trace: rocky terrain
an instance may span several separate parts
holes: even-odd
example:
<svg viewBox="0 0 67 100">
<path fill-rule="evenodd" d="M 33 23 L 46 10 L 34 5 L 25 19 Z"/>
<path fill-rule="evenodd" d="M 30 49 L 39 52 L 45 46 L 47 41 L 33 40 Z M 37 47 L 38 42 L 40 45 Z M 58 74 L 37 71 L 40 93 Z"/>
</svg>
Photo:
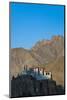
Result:
<svg viewBox="0 0 67 100">
<path fill-rule="evenodd" d="M 60 36 L 55 36 L 50 40 L 43 40 L 39 41 L 29 50 L 22 48 L 11 48 L 10 53 L 10 74 L 11 78 L 13 76 L 17 77 L 17 75 L 21 73 L 23 69 L 24 64 L 25 65 L 28 65 L 29 67 L 36 66 L 34 67 L 38 66 L 45 67 L 45 68 L 47 71 L 51 71 L 52 73 L 53 78 L 56 82 L 56 83 L 64 86 L 64 37 Z"/>
<path fill-rule="evenodd" d="M 17 76 L 16 78 L 13 77 L 11 81 L 11 92 L 10 97 L 14 98 L 21 97 L 26 97 L 37 96 L 41 96 L 56 95 L 64 95 L 65 93 L 65 92 L 64 88 L 60 85 L 56 85 L 56 82 L 53 80 L 45 79 L 47 80 L 38 80 L 35 78 L 29 75 L 19 75 L 21 76 Z"/>
</svg>

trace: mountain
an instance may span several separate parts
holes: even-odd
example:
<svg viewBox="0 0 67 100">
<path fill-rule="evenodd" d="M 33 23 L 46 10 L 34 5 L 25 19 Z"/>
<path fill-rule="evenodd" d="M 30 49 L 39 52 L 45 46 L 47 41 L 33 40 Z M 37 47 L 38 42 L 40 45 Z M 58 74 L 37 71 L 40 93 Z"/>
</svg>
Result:
<svg viewBox="0 0 67 100">
<path fill-rule="evenodd" d="M 64 84 L 64 37 L 60 36 L 55 36 L 50 40 L 43 40 L 39 41 L 29 50 L 22 48 L 14 48 L 10 50 L 10 73 L 12 77 L 14 75 L 15 77 L 22 72 L 23 68 L 24 65 L 28 65 L 29 67 L 36 66 L 34 67 L 38 66 L 42 67 L 42 66 L 46 68 L 47 71 L 51 71 L 52 73 L 53 79 L 56 80 L 57 84 L 65 85 Z"/>
<path fill-rule="evenodd" d="M 57 36 L 54 37 L 50 40 L 46 40 L 40 41 L 37 43 L 36 44 L 32 49 L 33 55 L 37 57 L 34 58 L 37 58 L 40 62 L 42 64 L 46 64 L 52 61 L 57 59 L 57 57 L 62 56 L 64 56 L 64 41 L 63 37 Z"/>
<path fill-rule="evenodd" d="M 14 75 L 15 77 L 19 74 L 21 73 L 19 72 L 22 72 L 24 65 L 28 64 L 29 66 L 33 66 L 31 65 L 36 64 L 37 66 L 38 63 L 32 56 L 30 53 L 31 52 L 23 48 L 14 48 L 16 49 L 11 49 L 11 53 L 10 56 L 11 54 L 10 59 L 11 59 L 10 62 L 11 60 L 10 64 L 10 68 L 11 76 Z"/>
</svg>

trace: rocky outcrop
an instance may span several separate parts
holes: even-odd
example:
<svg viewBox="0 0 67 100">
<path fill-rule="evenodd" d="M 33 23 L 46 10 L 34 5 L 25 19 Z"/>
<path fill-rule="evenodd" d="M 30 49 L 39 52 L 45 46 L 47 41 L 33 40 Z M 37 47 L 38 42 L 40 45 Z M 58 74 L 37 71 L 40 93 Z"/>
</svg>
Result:
<svg viewBox="0 0 67 100">
<path fill-rule="evenodd" d="M 22 75 L 20 76 L 19 76 L 16 78 L 13 77 L 11 81 L 11 97 L 14 97 L 12 98 L 17 97 L 26 97 L 37 96 L 41 96 L 56 95 L 61 95 L 65 94 L 64 88 L 61 86 L 56 85 L 56 82 L 53 80 L 38 80 L 33 77 L 29 75 Z"/>
</svg>

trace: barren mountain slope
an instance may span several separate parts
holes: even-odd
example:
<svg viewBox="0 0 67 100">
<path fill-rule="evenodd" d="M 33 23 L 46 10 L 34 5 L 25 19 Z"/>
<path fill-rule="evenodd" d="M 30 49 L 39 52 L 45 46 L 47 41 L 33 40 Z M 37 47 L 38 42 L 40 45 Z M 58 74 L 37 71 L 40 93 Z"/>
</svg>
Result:
<svg viewBox="0 0 67 100">
<path fill-rule="evenodd" d="M 10 50 L 11 54 L 10 52 L 10 72 L 12 77 L 14 75 L 15 77 L 22 72 L 23 68 L 24 65 L 28 65 L 30 67 L 34 66 L 36 67 L 38 65 L 45 67 L 46 67 L 46 70 L 51 71 L 53 76 L 53 79 L 57 81 L 57 83 L 62 84 L 64 83 L 64 38 L 60 36 L 55 36 L 50 40 L 45 40 L 39 41 L 33 46 L 35 47 L 33 47 L 29 50 L 22 48 L 14 48 Z"/>
<path fill-rule="evenodd" d="M 11 75 L 12 75 L 16 76 L 22 72 L 23 68 L 23 66 L 27 64 L 28 66 L 29 64 L 29 67 L 33 65 L 34 64 L 36 64 L 37 66 L 38 63 L 31 55 L 29 51 L 25 49 L 21 48 L 14 48 L 16 49 L 11 49 L 11 59 L 10 57 L 11 61 L 10 64 L 10 69 Z"/>
<path fill-rule="evenodd" d="M 51 71 L 52 73 L 53 79 L 56 80 L 57 84 L 63 85 L 64 87 L 64 72 L 65 74 L 64 69 L 64 57 L 60 57 L 56 59 L 56 60 L 51 63 L 49 63 L 46 67 L 46 68 L 47 71 Z"/>
</svg>

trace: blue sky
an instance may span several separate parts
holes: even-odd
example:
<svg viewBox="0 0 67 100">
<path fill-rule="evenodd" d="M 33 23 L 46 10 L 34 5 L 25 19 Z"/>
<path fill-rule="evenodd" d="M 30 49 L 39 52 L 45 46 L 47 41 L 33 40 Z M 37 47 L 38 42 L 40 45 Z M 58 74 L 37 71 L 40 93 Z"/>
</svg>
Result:
<svg viewBox="0 0 67 100">
<path fill-rule="evenodd" d="M 64 36 L 64 6 L 54 5 L 51 6 L 51 5 L 30 4 L 18 3 L 10 3 L 10 22 L 11 38 L 11 47 L 14 48 L 20 48 L 18 47 L 28 48 L 28 49 L 32 47 L 37 41 L 44 39 L 51 39 L 52 36 L 59 35 Z"/>
</svg>

